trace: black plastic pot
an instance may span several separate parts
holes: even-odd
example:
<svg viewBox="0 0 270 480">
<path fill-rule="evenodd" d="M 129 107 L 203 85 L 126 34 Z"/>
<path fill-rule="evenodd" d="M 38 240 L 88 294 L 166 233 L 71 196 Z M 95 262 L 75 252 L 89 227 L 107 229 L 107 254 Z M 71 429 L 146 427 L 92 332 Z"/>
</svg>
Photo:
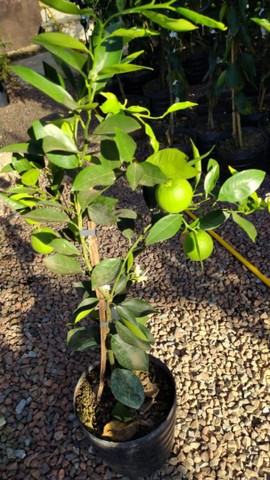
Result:
<svg viewBox="0 0 270 480">
<path fill-rule="evenodd" d="M 189 55 L 185 61 L 184 59 L 183 65 L 187 81 L 191 85 L 196 85 L 202 83 L 205 75 L 209 67 L 208 54 L 203 52 L 196 52 Z"/>
<path fill-rule="evenodd" d="M 253 168 L 262 170 L 266 172 L 269 171 L 269 162 L 268 158 L 269 144 L 269 139 L 266 133 L 263 129 L 252 127 L 254 128 L 243 127 L 242 130 L 243 134 L 250 137 L 253 133 L 257 133 L 258 144 L 255 144 L 251 147 L 240 149 L 229 149 L 227 143 L 221 141 L 217 144 L 215 154 L 215 159 L 219 162 L 221 175 L 220 174 L 221 181 L 223 181 L 230 176 L 229 165 L 239 171 Z"/>
<path fill-rule="evenodd" d="M 217 126 L 214 130 L 206 130 L 207 121 L 207 117 L 202 117 L 198 126 L 193 129 L 197 137 L 197 143 L 196 145 L 201 155 L 203 155 L 210 151 L 212 152 L 206 157 L 202 161 L 202 168 L 205 172 L 209 158 L 215 158 L 215 150 L 217 143 L 225 139 L 230 135 L 230 131 L 225 125 L 225 121 L 228 122 L 228 116 L 221 115 L 215 117 L 215 121 Z M 218 127 L 221 127 L 221 124 L 223 124 L 223 128 L 219 129 Z M 201 128 L 203 125 L 204 129 Z"/>
<path fill-rule="evenodd" d="M 126 94 L 143 95 L 143 88 L 145 84 L 153 78 L 153 76 L 152 71 L 146 70 L 139 70 L 134 72 L 123 75 L 122 78 L 124 82 L 124 90 Z"/>
<path fill-rule="evenodd" d="M 0 107 L 4 107 L 8 105 L 9 103 L 9 101 L 5 86 L 3 82 L 0 82 Z"/>
<path fill-rule="evenodd" d="M 144 96 L 149 100 L 150 104 L 150 111 L 153 116 L 159 116 L 163 114 L 167 110 L 170 105 L 170 96 L 168 88 L 162 87 L 158 79 L 154 79 L 146 83 L 143 88 Z"/>
<path fill-rule="evenodd" d="M 97 452 L 102 458 L 106 464 L 110 466 L 115 472 L 134 478 L 151 474 L 161 466 L 166 460 L 171 452 L 174 440 L 176 409 L 176 388 L 174 379 L 170 371 L 166 365 L 154 357 L 150 356 L 150 361 L 163 371 L 173 392 L 172 402 L 169 413 L 165 421 L 158 426 L 154 431 L 140 438 L 134 440 L 123 442 L 119 442 L 111 441 L 96 437 L 86 426 L 81 423 L 77 415 L 77 417 L 87 437 Z M 76 414 L 75 404 L 76 394 L 82 381 L 85 377 L 86 373 L 84 373 L 79 380 L 76 386 L 74 394 L 74 409 Z"/>
</svg>

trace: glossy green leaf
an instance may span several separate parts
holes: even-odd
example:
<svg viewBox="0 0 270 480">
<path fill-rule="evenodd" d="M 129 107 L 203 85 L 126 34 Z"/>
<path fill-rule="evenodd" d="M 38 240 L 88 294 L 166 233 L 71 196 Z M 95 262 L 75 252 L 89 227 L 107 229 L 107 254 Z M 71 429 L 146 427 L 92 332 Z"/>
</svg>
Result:
<svg viewBox="0 0 270 480">
<path fill-rule="evenodd" d="M 148 371 L 149 367 L 149 360 L 148 356 L 145 351 L 138 348 L 123 341 L 121 337 L 117 334 L 111 336 L 111 347 L 115 357 L 120 365 L 125 368 L 129 370 L 137 371 Z"/>
<path fill-rule="evenodd" d="M 214 19 L 196 12 L 191 9 L 189 9 L 181 7 L 177 7 L 175 10 L 186 18 L 197 24 L 206 26 L 213 29 L 218 29 L 223 31 L 227 30 L 227 27 L 221 22 L 214 20 Z"/>
<path fill-rule="evenodd" d="M 38 208 L 38 209 L 30 211 L 24 215 L 25 218 L 36 221 L 46 223 L 57 223 L 68 222 L 69 220 L 68 216 L 63 211 L 55 209 L 49 208 Z"/>
<path fill-rule="evenodd" d="M 100 95 L 105 96 L 106 100 L 100 107 L 101 111 L 106 114 L 109 113 L 117 114 L 123 109 L 123 105 L 122 105 L 114 94 L 110 92 L 105 92 Z"/>
<path fill-rule="evenodd" d="M 266 174 L 264 171 L 253 169 L 249 169 L 235 174 L 224 182 L 219 192 L 218 199 L 219 201 L 232 202 L 240 202 L 246 199 L 259 188 L 264 179 Z"/>
<path fill-rule="evenodd" d="M 143 387 L 138 377 L 134 373 L 129 370 L 117 368 L 115 368 L 112 373 L 111 378 L 110 386 L 113 394 L 116 399 L 128 407 L 137 409 L 141 406 L 144 401 L 144 392 Z"/>
<path fill-rule="evenodd" d="M 115 324 L 116 330 L 119 335 L 123 341 L 127 343 L 145 351 L 147 351 L 151 349 L 152 345 L 152 343 L 148 341 L 140 339 L 139 337 L 132 332 L 123 324 L 119 321 L 116 321 Z"/>
<path fill-rule="evenodd" d="M 263 28 L 269 33 L 270 33 L 270 21 L 265 18 L 254 18 L 254 17 L 250 19 L 259 25 L 259 26 Z"/>
<path fill-rule="evenodd" d="M 123 301 L 120 305 L 131 310 L 135 317 L 138 317 L 147 315 L 155 312 L 155 310 L 151 305 L 150 303 L 144 300 L 135 298 L 128 298 Z"/>
<path fill-rule="evenodd" d="M 190 22 L 184 19 L 179 19 L 167 17 L 168 16 L 152 11 L 145 11 L 145 10 L 141 13 L 148 18 L 154 23 L 155 23 L 168 30 L 171 30 L 177 32 L 185 32 L 189 31 L 196 30 L 198 27 L 194 25 Z"/>
<path fill-rule="evenodd" d="M 40 175 L 40 171 L 38 169 L 34 168 L 31 169 L 22 174 L 21 179 L 22 183 L 26 186 L 35 186 L 38 180 Z"/>
<path fill-rule="evenodd" d="M 161 242 L 173 237 L 179 230 L 181 226 L 183 219 L 182 215 L 178 214 L 170 214 L 163 217 L 154 224 L 149 231 L 146 240 L 146 244 L 147 246 L 151 245 L 155 243 Z"/>
<path fill-rule="evenodd" d="M 170 113 L 172 113 L 178 111 L 187 109 L 192 107 L 197 106 L 197 104 L 192 102 L 187 101 L 185 102 L 177 102 L 173 104 L 169 107 L 168 108 L 160 118 L 162 118 Z"/>
<path fill-rule="evenodd" d="M 33 38 L 34 42 L 39 44 L 46 48 L 50 45 L 53 46 L 63 47 L 63 49 L 71 49 L 81 51 L 89 54 L 87 47 L 82 42 L 75 38 L 67 34 L 59 32 L 49 32 L 47 33 L 41 33 Z M 83 57 L 85 61 L 85 57 Z"/>
<path fill-rule="evenodd" d="M 83 272 L 81 267 L 78 261 L 71 257 L 57 253 L 47 257 L 43 259 L 45 265 L 51 272 L 62 275 L 73 275 L 80 274 Z"/>
<path fill-rule="evenodd" d="M 81 191 L 88 190 L 94 187 L 99 186 L 108 186 L 113 184 L 115 180 L 115 175 L 112 169 L 106 166 L 102 165 L 93 165 L 84 168 L 76 177 L 72 189 L 74 191 Z"/>
<path fill-rule="evenodd" d="M 116 131 L 116 135 L 115 140 L 120 156 L 121 161 L 123 162 L 127 162 L 127 163 L 131 162 L 134 157 L 135 152 L 137 147 L 136 143 L 131 136 L 121 130 L 117 128 Z"/>
<path fill-rule="evenodd" d="M 15 210 L 20 210 L 25 209 L 25 205 L 18 201 L 15 201 L 10 198 L 6 195 L 2 193 L 0 193 L 0 199 L 7 205 L 11 208 Z"/>
<path fill-rule="evenodd" d="M 133 322 L 124 317 L 121 317 L 121 322 L 137 337 L 145 342 L 149 342 L 153 343 L 152 338 L 149 338 L 148 332 L 145 332 L 142 325 L 138 322 L 136 320 Z M 121 307 L 122 312 L 124 308 L 125 307 Z M 117 312 L 118 311 L 120 310 L 116 308 Z"/>
<path fill-rule="evenodd" d="M 42 3 L 57 10 L 61 12 L 75 15 L 79 15 L 80 14 L 80 10 L 78 6 L 68 0 L 44 0 Z"/>
<path fill-rule="evenodd" d="M 10 199 L 14 201 L 17 201 L 24 205 L 28 207 L 32 207 L 36 205 L 38 201 L 38 199 L 30 195 L 28 195 L 24 193 L 18 193 L 11 195 Z"/>
<path fill-rule="evenodd" d="M 111 258 L 109 259 L 105 259 L 100 261 L 100 263 L 95 266 L 92 272 L 91 280 L 92 284 L 92 289 L 95 290 L 106 285 L 111 285 L 114 281 L 119 273 L 122 265 L 122 260 L 119 258 Z"/>
<path fill-rule="evenodd" d="M 120 74 L 138 71 L 141 70 L 151 70 L 151 68 L 146 67 L 139 65 L 124 63 L 120 63 L 122 64 L 114 64 L 103 68 L 100 73 L 103 75 L 111 75 L 109 76 Z"/>
<path fill-rule="evenodd" d="M 93 133 L 95 135 L 113 135 L 116 133 L 116 129 L 118 129 L 125 133 L 130 133 L 140 129 L 140 124 L 134 119 L 120 113 L 118 114 L 109 116 L 101 123 L 97 126 Z"/>
<path fill-rule="evenodd" d="M 195 177 L 198 173 L 198 170 L 187 163 L 188 158 L 186 154 L 175 148 L 167 148 L 154 153 L 145 161 L 152 164 L 156 166 L 166 175 L 167 179 L 187 179 Z"/>
<path fill-rule="evenodd" d="M 237 212 L 233 211 L 232 213 L 232 217 L 233 221 L 243 229 L 247 234 L 252 241 L 255 242 L 257 235 L 257 231 L 254 225 L 249 221 L 238 214 Z"/>
<path fill-rule="evenodd" d="M 65 239 L 61 238 L 56 238 L 50 242 L 50 246 L 52 246 L 56 252 L 64 255 L 71 256 L 79 256 L 81 252 L 77 249 L 73 243 Z"/>
<path fill-rule="evenodd" d="M 63 151 L 71 153 L 77 153 L 78 151 L 77 147 L 71 138 L 60 128 L 52 124 L 48 124 L 44 129 L 45 135 L 42 142 L 43 148 L 46 153 L 54 151 Z"/>
<path fill-rule="evenodd" d="M 92 327 L 79 327 L 69 330 L 67 334 L 67 345 L 70 350 L 74 352 L 81 352 L 94 347 L 98 345 L 100 341 L 99 336 L 99 328 L 94 326 Z"/>
<path fill-rule="evenodd" d="M 199 226 L 200 224 L 200 229 L 205 230 L 209 230 L 214 229 L 218 227 L 224 223 L 230 216 L 230 214 L 220 209 L 218 209 L 208 213 L 200 219 Z"/>
<path fill-rule="evenodd" d="M 0 152 L 6 152 L 23 153 L 27 153 L 29 150 L 29 144 L 28 142 L 26 143 L 20 143 L 7 145 L 3 147 L 1 147 Z"/>
<path fill-rule="evenodd" d="M 66 170 L 70 170 L 78 168 L 79 164 L 79 160 L 76 154 L 69 154 L 65 152 L 60 152 L 58 153 L 49 153 L 48 152 L 47 157 L 50 162 L 58 167 L 59 167 Z"/>
<path fill-rule="evenodd" d="M 73 313 L 72 316 L 74 323 L 78 323 L 80 321 L 88 315 L 95 309 L 98 302 L 98 299 L 95 297 L 88 297 L 81 302 Z"/>
<path fill-rule="evenodd" d="M 216 184 L 219 177 L 219 165 L 215 160 L 211 159 L 210 159 L 208 163 L 207 170 L 208 170 L 204 180 L 204 189 L 206 197 L 212 192 Z"/>
<path fill-rule="evenodd" d="M 77 198 L 82 212 L 84 212 L 86 208 L 100 196 L 101 192 L 98 191 L 93 189 L 88 189 L 90 190 L 83 190 L 78 192 L 77 194 Z"/>
<path fill-rule="evenodd" d="M 128 29 L 124 28 L 120 28 L 114 31 L 111 35 L 112 36 L 118 36 L 129 40 L 142 37 L 159 35 L 159 32 L 145 28 L 136 27 L 132 27 Z"/>
<path fill-rule="evenodd" d="M 27 67 L 21 66 L 13 66 L 9 68 L 13 71 L 25 81 L 44 93 L 54 100 L 58 103 L 72 110 L 76 110 L 79 106 L 73 99 L 69 93 L 64 89 L 60 86 L 55 84 L 38 73 L 32 70 Z"/>
<path fill-rule="evenodd" d="M 158 184 L 166 182 L 167 178 L 165 174 L 161 171 L 159 167 L 146 162 L 137 163 L 139 162 L 135 162 L 131 164 L 127 167 L 126 175 L 127 179 L 131 187 L 134 191 L 138 185 L 147 186 L 154 186 Z"/>
</svg>

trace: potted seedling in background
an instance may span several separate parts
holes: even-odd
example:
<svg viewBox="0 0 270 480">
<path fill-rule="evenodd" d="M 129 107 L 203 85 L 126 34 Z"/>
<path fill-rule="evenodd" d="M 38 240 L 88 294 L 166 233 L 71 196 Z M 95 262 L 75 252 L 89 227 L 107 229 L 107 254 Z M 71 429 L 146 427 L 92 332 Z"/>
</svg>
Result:
<svg viewBox="0 0 270 480">
<path fill-rule="evenodd" d="M 220 13 L 221 19 L 225 21 L 228 26 L 228 30 L 225 54 L 223 58 L 226 65 L 218 81 L 219 85 L 227 87 L 231 92 L 232 120 L 232 139 L 227 139 L 218 143 L 216 151 L 216 156 L 220 164 L 223 171 L 223 178 L 228 177 L 228 165 L 238 170 L 249 168 L 258 167 L 265 171 L 266 169 L 268 146 L 268 138 L 263 130 L 256 128 L 247 128 L 241 126 L 241 115 L 251 112 L 249 103 L 243 91 L 246 82 L 252 82 L 255 76 L 256 72 L 251 40 L 249 32 L 249 18 L 248 1 L 227 1 L 223 2 Z"/>
<path fill-rule="evenodd" d="M 161 150 L 149 122 L 152 118 L 148 110 L 140 106 L 129 107 L 112 93 L 105 90 L 110 75 L 141 69 L 134 62 L 136 55 L 122 57 L 124 43 L 147 33 L 144 29 L 126 29 L 118 22 L 124 15 L 153 14 L 153 18 L 166 8 L 177 18 L 173 2 L 148 4 L 121 10 L 104 20 L 89 8 L 83 9 L 65 0 L 58 0 L 57 6 L 64 13 L 89 15 L 96 25 L 88 46 L 68 35 L 59 32 L 40 34 L 33 40 L 50 52 L 66 75 L 50 66 L 43 76 L 25 67 L 12 67 L 13 72 L 60 104 L 66 113 L 35 120 L 29 130 L 29 140 L 20 144 L 10 145 L 1 150 L 13 152 L 11 163 L 3 171 L 16 172 L 16 183 L 0 193 L 1 198 L 28 222 L 34 224 L 29 234 L 36 252 L 44 255 L 44 265 L 54 274 L 76 276 L 76 288 L 83 295 L 72 317 L 72 324 L 67 337 L 68 346 L 74 351 L 83 352 L 89 348 L 97 349 L 97 365 L 90 366 L 77 384 L 74 397 L 74 408 L 84 430 L 103 459 L 119 473 L 137 476 L 149 474 L 160 466 L 169 454 L 173 443 L 176 408 L 175 382 L 166 365 L 149 355 L 154 339 L 147 325 L 148 318 L 155 310 L 149 301 L 132 296 L 132 285 L 148 280 L 139 263 L 139 254 L 152 245 L 169 239 L 181 231 L 185 233 L 184 249 L 188 257 L 201 262 L 211 254 L 213 246 L 208 231 L 220 225 L 230 217 L 237 221 L 254 241 L 257 231 L 243 216 L 268 205 L 255 194 L 264 178 L 264 173 L 256 170 L 236 174 L 225 182 L 216 199 L 213 195 L 220 169 L 215 161 L 210 162 L 208 172 L 202 183 L 197 159 L 189 163 L 186 155 L 175 149 Z M 134 205 L 128 206 L 123 202 L 122 183 L 131 193 L 144 187 L 154 187 L 157 204 L 145 215 L 139 215 Z M 116 245 L 113 255 L 100 257 L 99 245 L 109 226 L 118 226 L 126 242 L 124 251 Z M 143 127 L 153 151 L 144 162 L 136 157 L 137 146 L 132 133 Z M 185 208 L 201 209 L 204 204 L 208 212 L 190 224 L 184 219 Z M 171 106 L 162 116 L 193 106 L 190 102 L 181 102 Z M 169 19 L 163 13 L 164 28 L 168 26 Z M 217 207 L 217 201 L 225 202 L 226 208 Z M 54 0 L 44 0 L 45 5 L 52 6 Z M 72 95 L 66 88 L 66 83 L 70 84 Z M 100 148 L 91 151 L 98 142 Z"/>
</svg>

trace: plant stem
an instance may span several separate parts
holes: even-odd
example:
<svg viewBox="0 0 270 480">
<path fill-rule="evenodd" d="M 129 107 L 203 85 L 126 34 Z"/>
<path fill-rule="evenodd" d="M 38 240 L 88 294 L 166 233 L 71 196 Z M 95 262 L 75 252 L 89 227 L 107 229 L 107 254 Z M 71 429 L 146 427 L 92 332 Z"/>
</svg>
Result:
<svg viewBox="0 0 270 480">
<path fill-rule="evenodd" d="M 106 369 L 107 355 L 106 343 L 107 333 L 107 322 L 111 321 L 110 313 L 108 317 L 108 309 L 106 310 L 106 302 L 101 292 L 97 288 L 96 293 L 97 297 L 99 300 L 99 309 L 100 331 L 100 349 L 101 354 L 100 367 L 100 381 L 97 396 L 97 402 L 100 402 L 104 387 L 105 373 Z M 89 237 L 89 254 L 92 267 L 93 267 L 99 263 L 99 256 L 97 240 L 96 234 Z M 88 230 L 95 230 L 96 224 L 92 221 L 88 221 Z"/>
</svg>

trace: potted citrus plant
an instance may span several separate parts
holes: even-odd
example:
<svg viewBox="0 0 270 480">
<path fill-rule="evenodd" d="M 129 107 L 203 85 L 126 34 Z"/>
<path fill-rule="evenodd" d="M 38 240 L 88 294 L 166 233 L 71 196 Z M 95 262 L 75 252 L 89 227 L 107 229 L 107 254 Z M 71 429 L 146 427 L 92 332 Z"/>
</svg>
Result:
<svg viewBox="0 0 270 480">
<path fill-rule="evenodd" d="M 183 152 L 172 148 L 161 150 L 149 123 L 151 116 L 146 108 L 119 102 L 115 95 L 104 90 L 110 75 L 140 69 L 133 62 L 137 54 L 122 58 L 123 43 L 149 33 L 143 29 L 126 29 L 119 25 L 119 16 L 155 11 L 166 7 L 174 12 L 172 2 L 146 5 L 119 11 L 106 20 L 100 19 L 92 9 L 81 9 L 66 0 L 58 0 L 57 5 L 64 13 L 89 14 L 96 24 L 88 47 L 78 40 L 58 32 L 39 35 L 33 40 L 52 53 L 65 75 L 50 66 L 45 66 L 46 75 L 41 75 L 25 67 L 11 67 L 14 72 L 66 108 L 66 112 L 34 121 L 28 132 L 29 141 L 5 147 L 1 150 L 12 152 L 12 161 L 2 172 L 16 171 L 16 183 L 0 193 L 0 197 L 32 226 L 30 233 L 31 244 L 37 253 L 44 256 L 44 265 L 55 274 L 76 276 L 76 287 L 83 295 L 72 317 L 72 325 L 67 335 L 67 344 L 74 351 L 84 352 L 87 348 L 98 348 L 98 363 L 89 367 L 78 382 L 74 396 L 74 407 L 79 420 L 94 446 L 110 466 L 120 473 L 132 472 L 135 476 L 148 474 L 158 468 L 168 456 L 173 442 L 176 407 L 175 382 L 164 363 L 148 355 L 154 339 L 147 325 L 148 317 L 155 311 L 148 301 L 132 296 L 132 285 L 148 280 L 138 262 L 139 254 L 152 245 L 170 238 L 182 230 L 185 232 L 184 249 L 190 259 L 202 262 L 212 253 L 213 245 L 208 229 L 217 227 L 231 216 L 254 241 L 256 234 L 254 226 L 242 216 L 268 205 L 255 192 L 264 179 L 264 172 L 255 170 L 236 174 L 222 186 L 217 199 L 212 196 L 218 177 L 218 164 L 214 161 L 209 162 L 209 170 L 203 182 L 203 195 L 197 191 L 201 182 L 200 157 L 190 161 Z M 155 188 L 155 201 L 149 212 L 142 216 L 137 215 L 136 208 L 128 208 L 121 203 L 122 193 L 121 188 L 112 195 L 111 189 L 122 183 L 132 191 L 146 187 Z M 98 243 L 104 227 L 117 225 L 127 242 L 124 253 L 116 248 L 115 257 L 100 258 Z M 137 158 L 133 133 L 142 127 L 152 146 L 152 152 L 144 162 Z M 209 205 L 209 213 L 189 225 L 183 213 L 188 208 L 199 209 L 204 204 Z M 173 104 L 163 115 L 192 106 L 190 102 Z M 226 202 L 227 208 L 216 207 L 216 201 Z M 45 4 L 52 5 L 52 0 L 45 0 Z"/>
</svg>

